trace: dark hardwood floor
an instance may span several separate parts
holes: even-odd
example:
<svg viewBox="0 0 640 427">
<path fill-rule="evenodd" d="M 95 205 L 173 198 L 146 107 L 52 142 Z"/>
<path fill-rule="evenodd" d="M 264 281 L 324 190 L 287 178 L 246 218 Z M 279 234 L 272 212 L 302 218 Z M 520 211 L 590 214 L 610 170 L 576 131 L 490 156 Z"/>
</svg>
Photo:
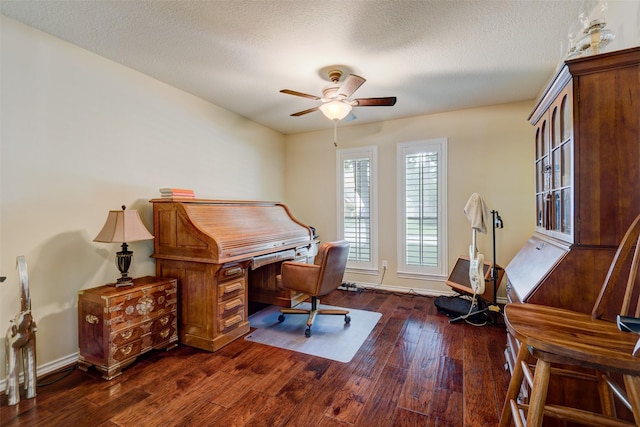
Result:
<svg viewBox="0 0 640 427">
<path fill-rule="evenodd" d="M 380 293 L 335 291 L 323 299 L 322 303 L 381 312 L 382 318 L 351 362 L 342 363 L 263 345 L 239 339 L 214 354 L 185 346 L 166 351 L 155 351 L 144 355 L 115 379 L 105 382 L 93 368 L 86 373 L 76 369 L 67 376 L 49 385 L 39 386 L 36 399 L 22 399 L 18 405 L 9 407 L 4 393 L 1 400 L 1 426 L 354 426 L 496 426 L 510 376 L 504 368 L 505 331 L 503 326 L 474 326 L 461 322 L 450 324 L 448 318 L 438 313 L 431 297 Z M 58 375 L 38 379 L 40 383 L 48 382 Z"/>
</svg>

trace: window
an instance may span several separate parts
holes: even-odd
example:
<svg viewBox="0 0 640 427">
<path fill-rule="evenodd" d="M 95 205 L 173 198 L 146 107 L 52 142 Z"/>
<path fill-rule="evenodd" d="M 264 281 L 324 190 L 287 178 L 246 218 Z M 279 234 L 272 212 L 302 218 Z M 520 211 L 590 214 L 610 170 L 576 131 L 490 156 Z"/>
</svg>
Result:
<svg viewBox="0 0 640 427">
<path fill-rule="evenodd" d="M 447 275 L 446 200 L 446 169 L 447 163 L 446 154 L 447 140 L 442 138 L 431 140 L 398 144 L 397 155 L 398 169 L 398 275 L 406 277 L 425 276 L 433 276 L 437 279 Z"/>
<path fill-rule="evenodd" d="M 350 270 L 359 270 L 375 272 L 377 268 L 377 206 L 376 202 L 377 192 L 376 184 L 377 168 L 377 147 L 363 147 L 356 149 L 342 149 L 337 151 L 338 215 L 338 236 L 349 241 L 351 246 L 347 266 Z"/>
</svg>

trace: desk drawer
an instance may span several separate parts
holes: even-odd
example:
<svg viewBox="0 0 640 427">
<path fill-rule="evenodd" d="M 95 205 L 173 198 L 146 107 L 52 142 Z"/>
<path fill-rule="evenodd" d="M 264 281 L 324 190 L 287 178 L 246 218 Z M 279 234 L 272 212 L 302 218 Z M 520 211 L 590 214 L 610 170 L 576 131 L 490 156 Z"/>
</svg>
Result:
<svg viewBox="0 0 640 427">
<path fill-rule="evenodd" d="M 231 278 L 242 277 L 244 276 L 244 270 L 242 266 L 238 265 L 229 265 L 231 266 L 226 266 L 220 269 L 218 281 L 225 281 L 231 279 Z"/>
<path fill-rule="evenodd" d="M 245 285 L 245 281 L 244 277 L 234 280 L 218 284 L 219 293 L 218 293 L 220 301 L 230 298 L 239 296 L 244 295 Z"/>
<path fill-rule="evenodd" d="M 238 295 L 238 296 L 230 298 L 218 304 L 218 314 L 221 318 L 226 317 L 235 312 L 245 307 L 245 295 Z"/>
<path fill-rule="evenodd" d="M 244 322 L 245 318 L 244 309 L 240 308 L 231 314 L 227 316 L 219 318 L 218 325 L 220 333 L 227 333 L 231 331 L 239 326 Z"/>
</svg>

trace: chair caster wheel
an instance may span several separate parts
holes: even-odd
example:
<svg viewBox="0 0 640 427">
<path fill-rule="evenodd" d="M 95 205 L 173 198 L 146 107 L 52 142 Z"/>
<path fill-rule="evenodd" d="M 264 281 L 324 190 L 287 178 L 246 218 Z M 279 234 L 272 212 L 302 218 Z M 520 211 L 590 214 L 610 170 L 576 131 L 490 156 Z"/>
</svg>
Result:
<svg viewBox="0 0 640 427">
<path fill-rule="evenodd" d="M 280 314 L 278 318 L 278 322 L 282 323 L 285 319 L 285 318 L 284 314 Z"/>
<path fill-rule="evenodd" d="M 351 318 L 349 315 L 345 315 L 345 320 L 344 318 L 345 324 L 350 324 Z"/>
<path fill-rule="evenodd" d="M 305 331 L 305 337 L 309 338 L 311 335 L 311 329 L 309 328 L 308 327 Z"/>
</svg>

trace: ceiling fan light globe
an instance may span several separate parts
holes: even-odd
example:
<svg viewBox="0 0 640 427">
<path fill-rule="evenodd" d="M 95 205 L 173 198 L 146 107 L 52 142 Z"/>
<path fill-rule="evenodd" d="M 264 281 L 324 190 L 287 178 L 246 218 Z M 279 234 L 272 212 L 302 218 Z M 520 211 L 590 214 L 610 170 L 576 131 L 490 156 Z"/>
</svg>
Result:
<svg viewBox="0 0 640 427">
<path fill-rule="evenodd" d="M 351 111 L 352 107 L 350 104 L 336 100 L 325 103 L 319 107 L 319 108 L 326 117 L 332 120 L 341 120 L 345 118 Z"/>
</svg>

